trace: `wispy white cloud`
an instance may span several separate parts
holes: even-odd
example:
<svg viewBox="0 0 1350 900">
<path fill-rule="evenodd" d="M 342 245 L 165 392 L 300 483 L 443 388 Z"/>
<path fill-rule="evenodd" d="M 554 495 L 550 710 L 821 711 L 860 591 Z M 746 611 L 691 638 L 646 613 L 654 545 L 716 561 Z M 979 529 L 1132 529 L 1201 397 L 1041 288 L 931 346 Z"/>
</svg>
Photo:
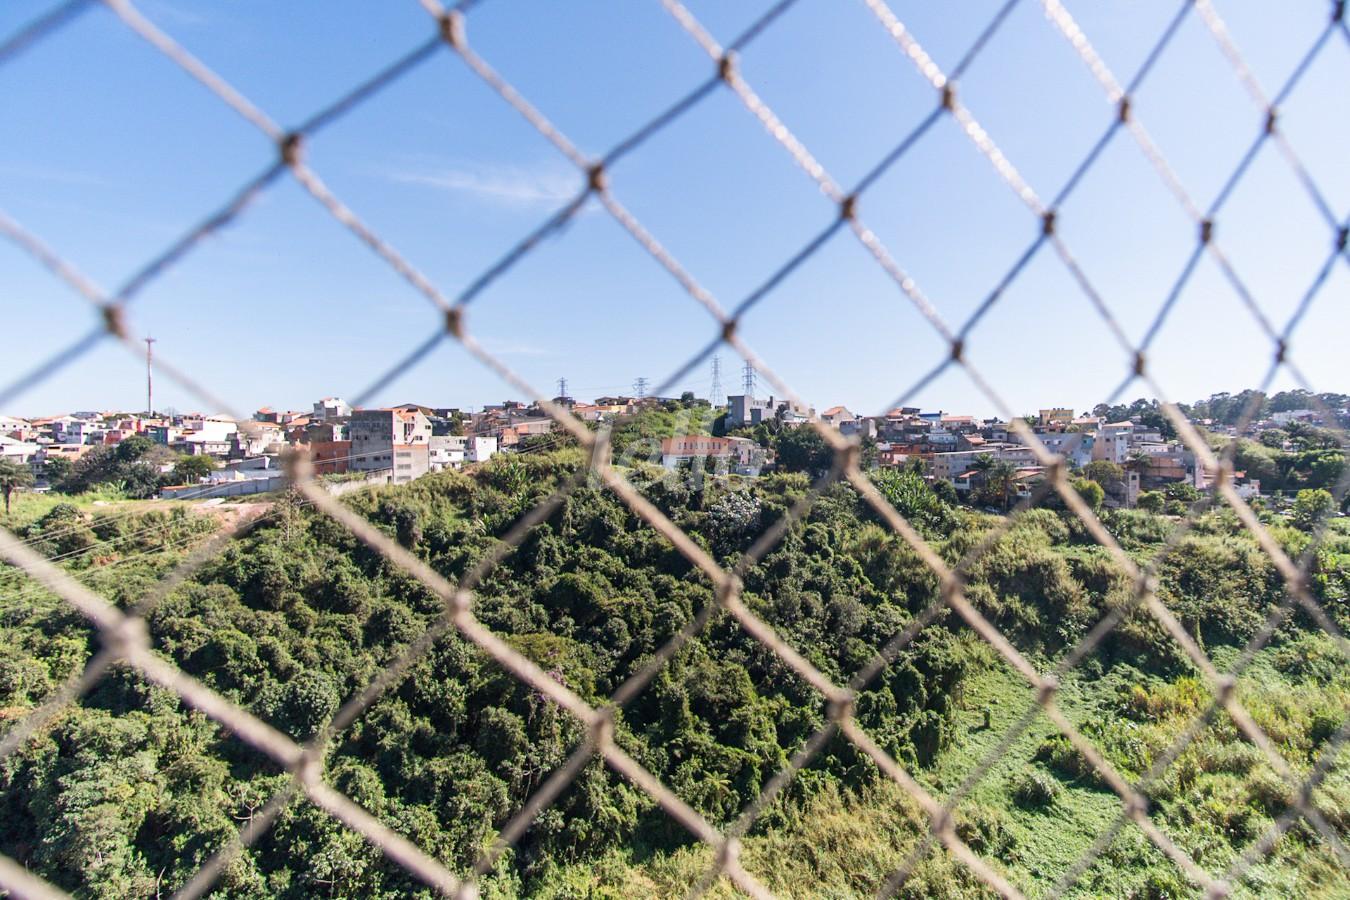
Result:
<svg viewBox="0 0 1350 900">
<path fill-rule="evenodd" d="M 529 167 L 483 164 L 461 165 L 425 165 L 383 170 L 381 174 L 390 180 L 400 183 L 426 186 L 454 193 L 469 195 L 486 201 L 508 206 L 525 207 L 543 206 L 556 207 L 574 198 L 584 187 L 580 174 L 561 165 L 548 165 Z"/>
</svg>

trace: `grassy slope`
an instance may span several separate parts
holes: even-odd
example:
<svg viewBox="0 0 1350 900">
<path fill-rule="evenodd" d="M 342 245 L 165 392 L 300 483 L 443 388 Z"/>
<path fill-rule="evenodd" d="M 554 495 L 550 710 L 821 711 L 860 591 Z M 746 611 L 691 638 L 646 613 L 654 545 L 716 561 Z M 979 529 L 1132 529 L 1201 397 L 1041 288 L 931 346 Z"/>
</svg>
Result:
<svg viewBox="0 0 1350 900">
<path fill-rule="evenodd" d="M 918 773 L 920 782 L 938 798 L 948 798 L 972 772 L 985 772 L 956 810 L 965 836 L 1029 897 L 1050 896 L 1054 884 L 1118 818 L 1122 805 L 1111 791 L 1054 774 L 1033 759 L 1041 743 L 1057 731 L 1041 712 L 1034 715 L 1022 734 L 1000 751 L 1000 743 L 1033 704 L 1032 692 L 1006 667 L 994 665 L 968 681 L 954 741 L 931 770 Z M 883 785 L 856 798 L 826 791 L 813 802 L 792 827 L 746 838 L 741 856 L 746 868 L 781 897 L 871 897 L 926 832 L 913 803 L 892 785 Z M 617 852 L 592 865 L 567 867 L 547 878 L 537 897 L 655 898 L 683 894 L 709 866 L 712 854 L 704 847 L 690 847 L 673 854 L 640 859 Z M 1127 825 L 1067 896 L 1078 897 L 1182 897 L 1200 895 L 1134 825 Z M 1326 850 L 1284 840 L 1269 859 L 1253 868 L 1235 897 L 1350 897 L 1350 884 Z M 1236 777 L 1216 771 L 1199 779 L 1179 807 L 1193 805 L 1201 811 L 1191 826 L 1177 824 L 1194 813 L 1183 811 L 1160 822 L 1165 832 L 1216 875 L 1233 856 L 1208 838 L 1203 815 L 1211 803 L 1233 803 L 1224 793 Z M 1271 664 L 1276 651 L 1264 650 L 1241 685 L 1242 699 L 1257 719 L 1275 728 L 1314 686 L 1280 674 Z M 971 897 L 991 895 L 945 854 L 930 850 L 900 897 Z M 1101 678 L 1075 677 L 1063 686 L 1059 704 L 1075 722 L 1104 717 L 1130 682 L 1124 671 Z M 1011 799 L 1012 784 L 1032 768 L 1060 784 L 1060 795 L 1047 807 L 1024 809 Z M 1350 792 L 1350 777 L 1342 765 L 1318 795 L 1320 806 L 1334 810 Z M 1157 725 L 1168 738 L 1180 733 L 1187 715 Z M 1265 832 L 1273 819 L 1259 814 L 1248 824 L 1254 836 Z M 737 896 L 725 879 L 711 896 Z M 1222 669 L 1235 655 L 1221 649 L 1214 653 Z M 1199 747 L 1192 753 L 1202 758 L 1209 750 Z M 990 711 L 990 727 L 984 727 L 985 709 Z M 977 822 L 983 836 L 971 836 Z M 1336 688 L 1344 696 L 1344 679 Z"/>
</svg>

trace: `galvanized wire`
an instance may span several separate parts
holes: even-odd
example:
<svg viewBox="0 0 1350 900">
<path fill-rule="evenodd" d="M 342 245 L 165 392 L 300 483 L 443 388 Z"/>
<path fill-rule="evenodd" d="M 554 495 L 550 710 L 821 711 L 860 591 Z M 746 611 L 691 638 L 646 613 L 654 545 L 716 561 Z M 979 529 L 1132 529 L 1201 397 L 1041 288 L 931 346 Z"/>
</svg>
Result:
<svg viewBox="0 0 1350 900">
<path fill-rule="evenodd" d="M 842 736 L 912 798 L 929 819 L 931 830 L 880 888 L 883 895 L 899 890 L 927 850 L 939 844 L 1002 897 L 1023 896 L 997 863 L 975 853 L 956 833 L 954 813 L 990 767 L 982 765 L 942 802 L 869 737 L 854 716 L 853 699 L 938 615 L 950 609 L 1032 687 L 1036 698 L 985 760 L 1000 757 L 1039 714 L 1047 717 L 1121 800 L 1121 816 L 1053 888 L 1066 893 L 1129 822 L 1211 897 L 1224 895 L 1302 816 L 1345 864 L 1348 852 L 1317 806 L 1313 790 L 1333 765 L 1348 729 L 1332 737 L 1311 773 L 1294 772 L 1235 696 L 1236 677 L 1297 605 L 1350 657 L 1347 641 L 1311 594 L 1306 578 L 1321 531 L 1299 561 L 1291 560 L 1233 488 L 1231 447 L 1218 457 L 1165 394 L 1149 369 L 1147 353 L 1203 255 L 1209 255 L 1273 347 L 1265 388 L 1282 368 L 1308 388 L 1289 351 L 1289 341 L 1345 252 L 1347 225 L 1278 126 L 1278 108 L 1338 31 L 1350 42 L 1342 1 L 1331 4 L 1327 23 L 1272 99 L 1260 86 L 1210 0 L 1185 0 L 1155 41 L 1134 77 L 1122 87 L 1060 0 L 1040 0 L 1049 22 L 1067 39 L 1106 93 L 1112 112 L 1101 137 L 1047 203 L 958 95 L 955 82 L 993 42 L 1020 0 L 1004 2 L 948 74 L 883 0 L 863 2 L 933 92 L 933 108 L 849 190 L 843 187 L 742 75 L 737 58 L 792 11 L 796 0 L 777 1 L 724 47 L 678 0 L 661 2 L 711 60 L 709 75 L 602 155 L 587 154 L 473 48 L 468 38 L 469 0 L 448 9 L 435 0 L 419 0 L 431 17 L 428 36 L 290 130 L 283 127 L 126 0 L 101 1 L 125 25 L 271 142 L 277 158 L 126 279 L 114 293 L 106 293 L 24 227 L 0 211 L 0 234 L 95 307 L 99 325 L 0 392 L 5 403 L 86 353 L 108 335 L 138 353 L 127 319 L 131 301 L 287 174 L 436 309 L 428 337 L 357 396 L 362 401 L 424 360 L 445 338 L 453 339 L 503 380 L 531 398 L 589 453 L 588 465 L 519 519 L 455 585 L 321 488 L 305 457 L 292 458 L 292 483 L 306 501 L 441 599 L 443 612 L 368 685 L 346 700 L 313 740 L 300 745 L 190 677 L 151 650 L 143 618 L 158 601 L 259 520 L 249 520 L 197 547 L 127 614 L 99 597 L 12 534 L 0 529 L 0 556 L 87 617 L 104 646 L 82 670 L 4 737 L 0 757 L 13 752 L 119 661 L 166 688 L 281 766 L 292 777 L 178 893 L 192 898 L 208 891 L 229 860 L 263 835 L 287 805 L 302 797 L 357 832 L 424 883 L 448 896 L 475 897 L 479 880 L 595 757 L 601 759 L 712 850 L 713 864 L 690 889 L 697 896 L 724 876 L 749 896 L 769 896 L 768 888 L 739 862 L 739 841 L 780 793 L 832 738 Z M 811 422 L 833 454 L 832 467 L 731 566 L 724 567 L 642 495 L 610 458 L 610 428 L 593 431 L 478 343 L 467 325 L 470 306 L 548 237 L 561 231 L 594 199 L 713 321 L 711 339 L 661 384 L 672 385 L 724 343 L 738 353 L 783 397 L 801 399 L 744 341 L 740 321 L 846 227 L 944 343 L 947 355 L 906 397 L 952 366 L 961 367 L 1047 468 L 1046 481 L 953 566 L 884 498 L 860 466 L 858 444 L 816 419 Z M 584 188 L 465 286 L 445 292 L 342 201 L 304 160 L 305 143 L 443 50 L 453 55 L 557 150 L 584 178 Z M 469 872 L 454 873 L 324 782 L 325 749 L 443 637 L 456 631 L 508 672 L 578 719 L 586 737 L 504 826 Z M 1112 333 L 1127 360 L 1124 387 L 1140 378 L 1151 387 L 1187 447 L 1216 477 L 1208 499 L 1186 515 L 1148 566 L 1137 566 L 1072 487 L 1065 463 L 1020 422 L 966 354 L 967 337 L 1044 247 L 1052 248 L 1084 298 Z M 474 615 L 474 589 L 586 480 L 610 491 L 709 580 L 714 596 L 601 706 L 590 705 L 484 626 Z M 813 238 L 774 269 L 741 301 L 728 307 L 713 296 L 618 198 L 610 181 L 613 166 L 722 88 L 728 89 L 814 184 L 832 207 Z M 728 828 L 719 830 L 624 752 L 614 740 L 614 716 L 715 616 L 728 616 L 818 693 L 825 720 Z M 824 675 L 741 601 L 741 578 L 805 517 L 823 491 L 839 481 L 849 483 L 938 579 L 938 596 L 842 685 Z M 866 191 L 946 119 L 971 142 L 1038 223 L 1035 237 L 960 327 L 953 327 L 858 212 Z M 964 595 L 969 570 L 1031 507 L 1056 494 L 1133 583 L 1131 604 L 1109 612 L 1062 657 L 1053 673 L 1041 673 Z M 1056 214 L 1120 130 L 1128 133 L 1197 229 L 1197 243 L 1141 343 L 1132 342 L 1057 227 Z M 1174 640 L 1213 691 L 1212 703 L 1138 783 L 1130 784 L 1107 762 L 1056 701 L 1059 684 L 1133 610 L 1144 610 Z M 1261 130 L 1213 203 L 1201 209 L 1142 124 L 1130 101 L 1194 8 L 1262 114 Z M 1147 789 L 1221 711 L 1290 786 L 1290 809 L 1223 874 L 1208 873 L 1148 816 Z M 1221 502 L 1231 508 L 1284 578 L 1288 594 L 1228 673 L 1220 673 L 1156 593 L 1155 571 L 1206 511 Z M 1333 249 L 1285 326 L 1277 331 L 1215 238 L 1214 220 L 1264 144 L 1273 140 L 1330 230 Z M 57 33 L 94 1 L 75 0 L 55 7 L 0 44 L 0 67 Z M 63 895 L 0 854 L 0 887 L 28 897 Z M 160 369 L 214 409 L 230 409 L 180 370 L 160 362 Z M 1245 430 L 1256 410 L 1248 407 L 1238 429 Z"/>
</svg>

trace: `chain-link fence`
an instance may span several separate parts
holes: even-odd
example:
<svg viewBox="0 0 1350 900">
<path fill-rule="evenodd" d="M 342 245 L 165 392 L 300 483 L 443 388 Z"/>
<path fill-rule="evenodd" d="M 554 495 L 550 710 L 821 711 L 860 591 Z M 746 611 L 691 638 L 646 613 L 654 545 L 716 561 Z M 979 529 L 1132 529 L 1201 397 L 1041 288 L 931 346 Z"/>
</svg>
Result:
<svg viewBox="0 0 1350 900">
<path fill-rule="evenodd" d="M 1259 84 L 1211 1 L 1182 0 L 1136 72 L 1121 82 L 1060 0 L 1040 0 L 1048 27 L 1062 35 L 1103 90 L 1112 109 L 1101 135 L 1061 189 L 1047 200 L 1028 184 L 956 89 L 956 80 L 986 48 L 1020 0 L 1004 2 L 951 72 L 944 72 L 884 0 L 863 0 L 878 24 L 933 91 L 933 109 L 855 185 L 841 185 L 747 81 L 736 61 L 796 3 L 781 0 L 723 45 L 677 0 L 662 0 L 671 17 L 709 56 L 707 79 L 599 157 L 583 152 L 475 49 L 468 36 L 473 0 L 445 9 L 435 0 L 420 0 L 429 17 L 427 38 L 293 129 L 279 125 L 126 0 L 70 0 L 0 43 L 0 68 L 80 15 L 113 15 L 273 142 L 277 158 L 111 293 L 99 288 L 43 240 L 0 211 L 0 232 L 99 311 L 99 326 L 0 391 L 6 403 L 108 338 L 141 352 L 123 314 L 130 302 L 287 174 L 436 308 L 426 341 L 355 398 L 358 406 L 448 338 L 532 399 L 589 453 L 589 466 L 513 525 L 485 558 L 455 584 L 325 491 L 302 456 L 292 460 L 292 480 L 306 501 L 437 595 L 444 613 L 366 688 L 348 699 L 314 739 L 300 744 L 193 679 L 153 650 L 144 616 L 164 597 L 259 520 L 251 518 L 193 548 L 177 567 L 128 611 L 119 610 L 10 532 L 0 532 L 0 556 L 70 604 L 96 628 L 102 648 L 79 674 L 3 734 L 0 758 L 12 754 L 119 662 L 129 665 L 285 768 L 290 781 L 177 894 L 188 898 L 207 893 L 230 860 L 266 832 L 286 806 L 301 796 L 361 835 L 417 878 L 447 895 L 474 896 L 477 882 L 595 757 L 630 781 L 712 852 L 713 864 L 692 891 L 700 895 L 723 877 L 753 897 L 771 893 L 738 860 L 739 842 L 770 803 L 831 739 L 844 738 L 911 796 L 928 816 L 931 830 L 883 885 L 884 895 L 900 890 L 924 855 L 939 844 L 997 894 L 1016 898 L 1022 891 L 958 836 L 953 812 L 990 767 L 982 764 L 945 800 L 934 796 L 865 732 L 854 714 L 853 700 L 938 614 L 951 609 L 1032 687 L 1036 699 L 984 762 L 996 760 L 1043 713 L 1120 799 L 1119 818 L 1055 884 L 1052 893 L 1067 893 L 1124 828 L 1135 826 L 1206 896 L 1225 896 L 1300 818 L 1313 828 L 1341 865 L 1350 867 L 1350 851 L 1314 801 L 1314 792 L 1333 764 L 1350 725 L 1333 734 L 1311 772 L 1297 773 L 1236 697 L 1235 681 L 1284 620 L 1300 608 L 1350 656 L 1345 637 L 1312 596 L 1308 576 L 1314 549 L 1291 559 L 1237 492 L 1229 451 L 1216 454 L 1155 380 L 1148 351 L 1203 256 L 1211 258 L 1271 345 L 1264 391 L 1281 371 L 1311 391 L 1288 351 L 1289 340 L 1338 263 L 1349 264 L 1346 218 L 1334 210 L 1281 128 L 1278 112 L 1315 58 L 1349 38 L 1342 0 L 1327 5 L 1325 26 L 1273 95 Z M 955 565 L 950 565 L 881 494 L 860 466 L 858 443 L 819 421 L 812 423 L 834 454 L 831 469 L 730 568 L 723 567 L 660 511 L 610 461 L 609 428 L 594 431 L 528 383 L 475 339 L 467 318 L 469 304 L 594 200 L 712 317 L 719 334 L 653 391 L 660 395 L 725 343 L 755 368 L 783 398 L 799 399 L 741 337 L 740 321 L 837 233 L 850 232 L 950 349 L 946 360 L 901 396 L 900 404 L 950 368 L 963 369 L 1047 470 L 1047 480 Z M 434 56 L 454 54 L 585 176 L 585 188 L 456 294 L 443 292 L 337 197 L 305 160 L 306 145 L 328 127 Z M 585 726 L 585 739 L 506 824 L 470 871 L 454 872 L 325 782 L 325 752 L 332 740 L 401 679 L 438 639 L 454 630 Z M 1133 362 L 1116 395 L 1138 380 L 1149 387 L 1198 464 L 1216 473 L 1208 496 L 1181 521 L 1149 565 L 1138 565 L 1069 483 L 1064 456 L 1052 453 L 1011 409 L 966 353 L 966 338 L 1034 258 L 1050 253 Z M 576 489 L 597 479 L 710 580 L 717 595 L 602 705 L 589 704 L 476 619 L 474 588 Z M 719 90 L 729 90 L 835 206 L 838 217 L 738 303 L 724 306 L 622 205 L 610 169 Z M 718 612 L 724 612 L 824 697 L 825 722 L 731 824 L 719 830 L 624 751 L 614 739 L 615 714 Z M 941 594 L 844 684 L 830 680 L 742 602 L 742 579 L 831 484 L 847 481 L 937 576 Z M 1040 225 L 1028 246 L 966 321 L 953 327 L 862 217 L 860 201 L 878 178 L 947 119 L 968 138 Z M 1039 671 L 965 596 L 967 572 L 1024 510 L 1055 493 L 1132 582 L 1132 603 L 1107 613 L 1049 672 Z M 1115 141 L 1132 141 L 1195 226 L 1194 246 L 1141 343 L 1131 343 L 1099 288 L 1056 228 L 1056 212 Z M 1136 783 L 1123 777 L 1061 709 L 1056 689 L 1127 615 L 1139 609 L 1158 622 L 1202 676 L 1211 694 L 1209 706 Z M 1181 182 L 1130 103 L 1185 20 L 1199 17 L 1253 101 L 1253 140 L 1214 202 L 1203 209 Z M 1285 783 L 1293 803 L 1223 872 L 1207 871 L 1149 816 L 1148 789 L 1196 737 L 1219 716 L 1226 715 Z M 1285 581 L 1286 595 L 1228 671 L 1220 671 L 1155 592 L 1157 567 L 1210 506 L 1227 506 L 1253 535 Z M 1284 158 L 1325 221 L 1327 258 L 1286 324 L 1273 323 L 1224 250 L 1215 223 L 1230 195 L 1268 144 Z M 62 892 L 0 855 L 0 886 L 19 896 L 52 897 Z M 230 408 L 180 369 L 158 359 L 158 369 L 214 409 Z M 1348 485 L 1344 475 L 1334 491 L 1339 501 Z M 1258 412 L 1246 409 L 1239 433 Z"/>
</svg>

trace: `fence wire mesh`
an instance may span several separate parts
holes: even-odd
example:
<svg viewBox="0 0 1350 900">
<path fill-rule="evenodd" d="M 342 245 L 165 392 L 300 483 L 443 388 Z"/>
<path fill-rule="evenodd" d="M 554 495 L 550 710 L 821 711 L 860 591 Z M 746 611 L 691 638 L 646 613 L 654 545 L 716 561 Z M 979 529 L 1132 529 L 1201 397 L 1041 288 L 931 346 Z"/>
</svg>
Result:
<svg viewBox="0 0 1350 900">
<path fill-rule="evenodd" d="M 851 188 L 841 185 L 746 80 L 737 60 L 797 2 L 779 0 L 724 46 L 677 0 L 661 0 L 672 20 L 709 56 L 709 74 L 678 100 L 598 157 L 582 151 L 478 52 L 469 39 L 472 0 L 447 8 L 435 0 L 419 0 L 429 17 L 427 38 L 291 130 L 278 124 L 126 0 L 69 0 L 0 43 L 0 68 L 84 14 L 111 14 L 271 141 L 277 158 L 110 293 L 1 210 L 0 233 L 96 308 L 99 325 L 0 391 L 0 403 L 14 399 L 109 338 L 140 354 L 125 312 L 134 299 L 286 174 L 437 309 L 426 340 L 357 395 L 357 406 L 415 366 L 442 341 L 451 338 L 506 382 L 532 399 L 589 453 L 589 465 L 517 521 L 484 558 L 454 584 L 323 489 L 303 456 L 290 459 L 291 482 L 308 503 L 433 592 L 443 604 L 443 613 L 363 690 L 347 699 L 313 739 L 300 744 L 189 676 L 153 650 L 145 618 L 159 601 L 267 515 L 245 520 L 197 546 L 125 613 L 8 531 L 0 530 L 0 557 L 69 604 L 95 628 L 102 648 L 82 670 L 0 739 L 0 759 L 11 755 L 119 662 L 168 690 L 289 772 L 289 781 L 175 895 L 192 898 L 208 892 L 231 859 L 258 839 L 299 796 L 366 839 L 423 883 L 449 896 L 475 897 L 480 879 L 596 757 L 647 795 L 712 853 L 712 865 L 690 890 L 697 897 L 723 878 L 751 897 L 772 895 L 739 861 L 739 841 L 792 779 L 834 738 L 841 735 L 909 795 L 929 818 L 930 831 L 881 887 L 883 897 L 900 890 L 924 856 L 938 845 L 1004 898 L 1024 891 L 958 836 L 953 812 L 1036 717 L 1046 716 L 1121 801 L 1118 818 L 1052 887 L 1054 896 L 1070 891 L 1124 828 L 1133 824 L 1207 897 L 1225 897 L 1298 820 L 1314 829 L 1342 866 L 1350 867 L 1350 851 L 1313 798 L 1350 732 L 1349 723 L 1332 736 L 1311 772 L 1296 773 L 1237 697 L 1236 681 L 1283 620 L 1299 608 L 1330 635 L 1348 660 L 1350 644 L 1309 590 L 1309 572 L 1325 521 L 1300 559 L 1290 558 L 1234 488 L 1231 448 L 1217 455 L 1154 379 L 1149 350 L 1204 256 L 1210 257 L 1271 346 L 1263 392 L 1281 371 L 1312 391 L 1289 351 L 1290 340 L 1339 262 L 1349 265 L 1347 212 L 1338 214 L 1282 129 L 1279 112 L 1315 59 L 1339 42 L 1350 48 L 1343 0 L 1327 5 L 1325 25 L 1272 96 L 1260 85 L 1211 0 L 1182 0 L 1136 71 L 1122 84 L 1060 0 L 1039 0 L 1048 26 L 1064 38 L 1105 93 L 1111 111 L 1099 140 L 1048 202 L 1029 184 L 961 97 L 955 82 L 988 46 L 1020 0 L 1003 3 L 949 74 L 884 0 L 863 0 L 879 26 L 933 91 L 933 108 Z M 659 395 L 726 344 L 786 398 L 801 400 L 743 340 L 740 320 L 839 232 L 848 230 L 948 347 L 946 359 L 898 398 L 898 406 L 950 368 L 962 370 L 1032 450 L 1050 477 L 953 566 L 882 495 L 860 466 L 858 443 L 818 420 L 811 422 L 833 453 L 833 467 L 730 568 L 722 566 L 647 499 L 610 460 L 610 428 L 593 431 L 478 342 L 468 324 L 469 304 L 595 200 L 713 321 L 714 336 L 653 391 Z M 305 147 L 324 129 L 442 52 L 458 58 L 585 177 L 585 187 L 456 294 L 442 291 L 335 195 L 305 160 Z M 584 726 L 585 739 L 508 821 L 470 870 L 455 872 L 325 782 L 325 752 L 333 740 L 407 673 L 436 641 L 454 630 Z M 1130 361 L 1112 401 L 1136 381 L 1148 386 L 1196 461 L 1217 474 L 1207 496 L 1184 517 L 1146 567 L 1136 563 L 1069 483 L 1065 458 L 1045 446 L 968 358 L 965 340 L 1036 256 L 1051 251 Z M 602 705 L 589 704 L 474 617 L 474 591 L 481 581 L 590 478 L 604 486 L 708 578 L 716 595 Z M 730 91 L 836 209 L 835 219 L 736 304 L 716 299 L 621 202 L 609 174 L 613 165 L 723 89 Z M 614 738 L 615 716 L 693 636 L 725 614 L 821 695 L 826 720 L 729 826 L 719 830 L 622 749 Z M 939 598 L 914 618 L 846 682 L 836 684 L 742 602 L 742 579 L 836 482 L 848 482 L 939 579 Z M 1035 236 L 965 322 L 953 327 L 860 214 L 868 188 L 936 128 L 953 127 L 968 139 L 1033 217 Z M 860 726 L 853 700 L 935 618 L 950 609 L 1028 683 L 1036 699 L 968 777 L 945 800 L 934 796 Z M 966 578 L 975 562 L 1030 509 L 1053 492 L 1107 552 L 1132 583 L 1131 603 L 1114 609 L 1084 635 L 1051 672 L 1040 672 L 965 596 Z M 1122 131 L 1131 139 L 1195 228 L 1195 244 L 1141 341 L 1134 344 L 1056 226 L 1057 212 Z M 1208 706 L 1137 783 L 1120 775 L 1056 700 L 1060 683 L 1135 609 L 1155 618 L 1202 676 L 1212 696 Z M 1131 102 L 1186 20 L 1199 17 L 1255 107 L 1252 142 L 1212 203 L 1201 209 L 1146 129 Z M 1194 739 L 1224 714 L 1285 782 L 1291 802 L 1272 827 L 1223 872 L 1208 872 L 1150 817 L 1148 790 Z M 1228 671 L 1220 671 L 1157 594 L 1156 569 L 1207 510 L 1226 505 L 1255 538 L 1284 580 L 1286 596 Z M 1220 243 L 1215 220 L 1262 150 L 1272 143 L 1326 223 L 1327 258 L 1284 325 L 1273 323 Z M 0 886 L 17 896 L 60 897 L 61 891 L 0 854 Z M 157 370 L 214 409 L 231 408 L 180 368 L 157 358 Z M 1258 410 L 1249 404 L 1237 429 L 1244 434 Z M 1344 474 L 1333 492 L 1339 502 L 1350 483 Z"/>
</svg>

